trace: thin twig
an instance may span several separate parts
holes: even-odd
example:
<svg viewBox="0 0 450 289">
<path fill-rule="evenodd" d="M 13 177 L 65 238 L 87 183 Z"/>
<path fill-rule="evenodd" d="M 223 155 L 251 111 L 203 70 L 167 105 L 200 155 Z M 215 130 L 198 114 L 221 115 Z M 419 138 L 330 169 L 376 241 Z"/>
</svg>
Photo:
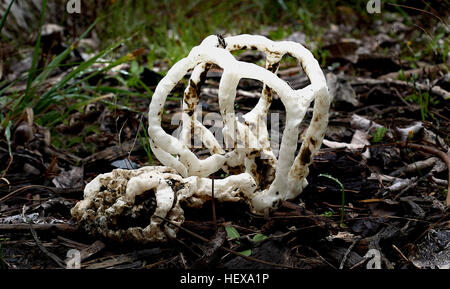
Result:
<svg viewBox="0 0 450 289">
<path fill-rule="evenodd" d="M 118 140 L 119 146 L 122 150 L 121 135 L 122 131 L 124 127 L 128 120 L 128 118 L 122 125 L 118 133 Z M 116 120 L 116 131 L 117 129 L 117 123 L 118 117 Z M 128 167 L 128 163 L 126 161 L 126 165 L 129 170 L 130 168 Z M 124 151 L 122 151 L 122 154 L 124 154 Z"/>
<path fill-rule="evenodd" d="M 149 269 L 164 263 L 169 263 L 173 261 L 180 256 L 177 255 L 175 256 L 174 257 L 162 260 L 155 263 L 144 266 L 145 269 Z"/>
<path fill-rule="evenodd" d="M 188 267 L 185 259 L 182 252 L 180 252 L 180 258 L 185 269 L 189 269 L 189 267 Z"/>
<path fill-rule="evenodd" d="M 8 179 L 3 177 L 1 179 L 0 177 L 0 181 L 2 181 L 6 183 L 8 187 L 8 191 L 9 193 L 11 189 L 11 185 Z M 0 187 L 2 187 L 1 185 Z"/>
<path fill-rule="evenodd" d="M 14 195 L 20 192 L 25 191 L 28 189 L 35 188 L 41 188 L 46 189 L 56 194 L 56 193 L 55 189 L 50 187 L 38 185 L 29 185 L 20 188 L 16 190 L 1 198 L 0 199 L 0 203 L 5 201 L 12 197 Z"/>
<path fill-rule="evenodd" d="M 446 206 L 450 206 L 450 160 L 449 156 L 445 153 L 444 152 L 432 147 L 423 145 L 409 143 L 408 146 L 413 149 L 419 150 L 433 154 L 440 157 L 445 163 L 447 167 L 448 173 L 448 185 L 446 201 Z M 407 145 L 403 144 L 403 147 Z"/>
<path fill-rule="evenodd" d="M 450 214 L 449 212 L 448 212 L 444 214 L 439 220 L 434 223 L 430 224 L 426 230 L 420 235 L 415 239 L 414 243 L 415 243 L 421 239 L 428 231 L 432 229 L 437 225 L 441 223 L 441 221 L 442 221 L 447 218 Z"/>
<path fill-rule="evenodd" d="M 401 75 L 405 77 L 407 79 L 413 76 L 413 75 L 417 75 L 421 76 L 424 74 L 429 74 L 436 73 L 436 72 L 448 70 L 448 66 L 450 65 L 450 60 L 446 63 L 442 63 L 434 65 L 428 65 L 420 68 L 402 71 L 403 72 L 392 72 L 378 77 L 378 79 L 396 79 Z"/>
<path fill-rule="evenodd" d="M 251 261 L 267 265 L 276 267 L 292 269 L 296 269 L 295 267 L 274 263 L 259 259 L 249 256 L 242 255 L 242 254 L 238 252 L 228 248 L 222 245 L 220 248 L 230 253 L 248 260 Z M 209 242 L 209 240 L 187 229 L 182 227 L 163 217 L 158 216 L 154 215 L 157 217 L 184 231 L 194 237 L 195 237 L 200 240 L 205 242 Z"/>
<path fill-rule="evenodd" d="M 212 193 L 211 191 L 212 199 L 212 207 L 213 221 L 215 230 L 217 230 L 217 221 L 216 217 L 215 202 L 214 185 L 214 175 L 212 175 Z"/>
<path fill-rule="evenodd" d="M 319 254 L 319 252 L 311 247 L 308 246 L 308 249 L 312 251 L 323 261 L 335 270 L 337 270 L 337 269 L 334 265 L 329 262 L 323 257 Z"/>
<path fill-rule="evenodd" d="M 448 25 L 442 18 L 435 14 L 425 10 L 409 6 L 400 4 L 388 3 L 390 2 L 386 3 L 386 4 L 394 6 L 398 6 L 399 7 L 410 9 L 422 12 L 430 15 L 435 17 L 443 23 L 448 27 Z"/>
<path fill-rule="evenodd" d="M 339 269 L 343 269 L 345 263 L 347 259 L 349 254 L 352 250 L 353 248 L 356 244 L 361 238 L 359 235 L 353 242 L 348 249 L 344 255 L 339 267 Z"/>
<path fill-rule="evenodd" d="M 368 257 L 364 257 L 361 261 L 357 263 L 353 266 L 349 269 L 351 270 L 354 269 L 358 267 L 364 263 L 368 260 Z"/>
<path fill-rule="evenodd" d="M 34 229 L 32 230 L 43 231 L 54 230 L 62 232 L 74 232 L 78 231 L 78 227 L 76 226 L 71 225 L 67 224 L 33 224 L 30 226 Z M 23 224 L 0 224 L 0 232 L 5 231 L 22 231 L 29 230 L 30 225 L 22 223 Z"/>
<path fill-rule="evenodd" d="M 31 224 L 29 224 L 29 228 L 36 243 L 42 252 L 55 261 L 56 264 L 65 269 L 66 267 L 66 265 L 59 257 L 52 253 L 48 251 L 40 241 L 35 230 L 33 228 Z"/>
<path fill-rule="evenodd" d="M 13 155 L 11 155 L 7 166 L 2 175 L 2 179 L 3 178 L 7 175 L 6 174 L 10 167 L 13 161 Z"/>
<path fill-rule="evenodd" d="M 403 260 L 409 263 L 411 262 L 401 251 L 398 247 L 393 244 L 392 245 L 393 249 L 398 253 Z"/>
<path fill-rule="evenodd" d="M 389 86 L 394 85 L 411 88 L 417 90 L 424 91 L 428 91 L 443 98 L 445 100 L 450 98 L 450 93 L 439 86 L 435 85 L 431 87 L 427 85 L 419 83 L 412 83 L 405 81 L 390 79 L 375 79 L 359 77 L 354 78 L 347 78 L 352 86 L 365 85 L 384 85 Z"/>
<path fill-rule="evenodd" d="M 129 161 L 131 165 L 131 154 L 136 144 L 137 139 L 141 128 L 141 125 L 139 125 L 137 129 L 136 135 L 133 142 L 131 149 L 129 150 L 127 159 L 129 160 Z M 142 114 L 140 121 L 141 124 L 142 122 L 143 116 Z M 128 166 L 128 162 L 126 162 L 127 164 L 127 168 Z"/>
<path fill-rule="evenodd" d="M 386 146 L 399 146 L 403 148 L 407 148 L 408 147 L 412 149 L 418 150 L 429 153 L 433 154 L 439 157 L 443 160 L 447 167 L 448 173 L 448 185 L 446 201 L 446 206 L 449 207 L 450 205 L 450 157 L 444 152 L 436 148 L 430 146 L 415 144 L 407 141 L 405 142 L 396 142 L 384 144 L 379 144 L 364 146 L 363 150 L 364 150 L 371 147 Z"/>
<path fill-rule="evenodd" d="M 201 258 L 202 256 L 202 255 L 198 253 L 193 250 L 192 246 L 188 246 L 186 243 L 181 240 L 177 238 L 175 240 L 183 246 L 190 252 L 194 255 L 198 257 L 196 258 Z"/>
<path fill-rule="evenodd" d="M 395 93 L 402 102 L 407 106 L 411 105 L 403 98 L 403 97 L 400 93 L 397 88 L 393 87 L 393 89 Z"/>
<path fill-rule="evenodd" d="M 413 23 L 412 24 L 421 30 L 428 36 L 431 41 L 433 40 L 433 38 L 429 32 L 428 32 L 422 27 Z"/>
</svg>

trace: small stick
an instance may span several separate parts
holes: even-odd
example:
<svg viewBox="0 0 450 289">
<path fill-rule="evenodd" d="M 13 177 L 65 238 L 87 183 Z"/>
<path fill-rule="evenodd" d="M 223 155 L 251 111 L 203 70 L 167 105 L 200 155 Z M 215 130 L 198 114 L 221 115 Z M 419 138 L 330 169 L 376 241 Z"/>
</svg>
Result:
<svg viewBox="0 0 450 289">
<path fill-rule="evenodd" d="M 319 252 L 311 247 L 308 246 L 308 249 L 315 253 L 317 256 L 318 257 L 328 265 L 335 270 L 337 270 L 337 269 L 334 265 L 329 262 L 322 256 L 321 256 Z"/>
<path fill-rule="evenodd" d="M 7 175 L 6 174 L 10 167 L 13 161 L 13 155 L 11 155 L 7 166 L 3 173 L 1 177 L 3 178 Z"/>
<path fill-rule="evenodd" d="M 188 246 L 186 243 L 181 240 L 177 238 L 175 240 L 182 245 L 188 249 L 192 254 L 197 256 L 197 258 L 201 258 L 202 256 L 202 255 L 198 253 L 193 250 L 192 246 Z"/>
<path fill-rule="evenodd" d="M 173 261 L 177 258 L 178 258 L 178 255 L 174 256 L 174 257 L 162 260 L 155 263 L 150 264 L 143 267 L 143 268 L 148 269 L 150 269 L 161 264 L 165 263 L 169 263 Z"/>
<path fill-rule="evenodd" d="M 105 248 L 105 244 L 102 242 L 98 240 L 86 248 L 82 249 L 80 252 L 80 254 L 81 262 L 87 259 L 93 255 L 99 252 Z"/>
<path fill-rule="evenodd" d="M 250 256 L 246 256 L 238 252 L 228 248 L 222 245 L 220 248 L 230 253 L 251 261 L 260 263 L 276 267 L 292 269 L 296 269 L 297 268 L 291 266 L 280 264 L 270 262 L 255 258 Z M 171 220 L 155 215 L 156 217 L 161 219 L 182 230 L 191 235 L 204 242 L 209 242 L 211 241 L 193 232 L 174 223 Z"/>
<path fill-rule="evenodd" d="M 215 230 L 217 230 L 217 222 L 216 218 L 215 203 L 214 186 L 214 173 L 212 176 L 212 193 L 211 191 L 212 199 L 212 207 L 213 221 Z"/>
<path fill-rule="evenodd" d="M 447 167 L 448 173 L 448 191 L 446 199 L 446 207 L 450 206 L 450 157 L 444 152 L 438 149 L 429 146 L 410 143 L 407 140 L 406 142 L 396 143 L 381 144 L 373 145 L 366 146 L 363 148 L 364 150 L 369 147 L 386 146 L 399 146 L 403 148 L 407 148 L 408 147 L 413 149 L 422 151 L 430 153 L 435 155 L 439 157 L 443 160 Z"/>
<path fill-rule="evenodd" d="M 363 258 L 360 262 L 359 262 L 350 268 L 350 270 L 354 269 L 358 267 L 368 260 L 368 257 Z"/>
<path fill-rule="evenodd" d="M 31 224 L 29 224 L 29 228 L 32 234 L 34 239 L 40 250 L 53 260 L 61 267 L 65 269 L 66 267 L 66 265 L 59 257 L 52 253 L 48 251 L 40 241 L 35 230 L 33 228 Z"/>
<path fill-rule="evenodd" d="M 415 239 L 414 243 L 415 243 L 421 239 L 428 231 L 432 229 L 437 225 L 441 223 L 441 221 L 442 221 L 447 218 L 450 214 L 449 212 L 447 212 L 437 221 L 436 222 L 431 224 L 420 236 Z"/>
<path fill-rule="evenodd" d="M 403 74 L 405 78 L 409 78 L 413 76 L 413 75 L 417 75 L 421 76 L 424 74 L 430 74 L 435 73 L 440 71 L 444 71 L 448 69 L 448 65 L 450 65 L 450 61 L 449 63 L 444 63 L 433 65 L 427 65 L 427 66 L 416 69 L 414 69 L 403 71 Z M 390 79 L 395 79 L 402 73 L 398 72 L 392 72 L 378 77 L 378 79 L 383 79 L 381 80 L 392 78 Z"/>
<path fill-rule="evenodd" d="M 89 247 L 89 245 L 77 242 L 61 236 L 57 236 L 58 241 L 63 245 L 70 248 L 74 248 L 80 250 L 84 249 Z"/>
<path fill-rule="evenodd" d="M 22 187 L 12 192 L 1 198 L 0 199 L 0 203 L 1 203 L 9 199 L 14 195 L 20 192 L 25 191 L 29 189 L 36 188 L 46 189 L 54 193 L 56 193 L 55 188 L 39 185 L 29 185 Z"/>
<path fill-rule="evenodd" d="M 398 253 L 403 260 L 409 263 L 411 263 L 411 262 L 401 251 L 398 247 L 393 244 L 392 245 L 393 249 Z"/>
<path fill-rule="evenodd" d="M 389 174 L 390 176 L 397 177 L 402 175 L 406 173 L 410 173 L 415 171 L 417 170 L 421 170 L 425 169 L 434 165 L 438 159 L 439 158 L 433 157 L 427 159 L 422 161 L 418 161 L 405 166 Z"/>
<path fill-rule="evenodd" d="M 350 80 L 351 86 L 368 85 L 395 85 L 403 87 L 408 87 L 413 89 L 417 89 L 421 91 L 428 91 L 445 99 L 447 99 L 450 97 L 450 93 L 437 85 L 430 87 L 424 84 L 418 83 L 413 84 L 409 82 L 405 81 L 389 79 L 371 79 L 359 77 Z"/>
<path fill-rule="evenodd" d="M 432 147 L 423 145 L 408 143 L 410 144 L 403 144 L 403 147 L 408 146 L 413 149 L 424 151 L 438 156 L 444 161 L 447 167 L 448 173 L 448 187 L 446 201 L 446 206 L 450 206 L 450 159 L 448 155 L 442 151 Z"/>
<path fill-rule="evenodd" d="M 33 224 L 31 225 L 23 223 L 21 224 L 0 224 L 0 232 L 5 231 L 22 231 L 29 230 L 30 226 L 33 230 L 44 231 L 50 230 L 54 229 L 61 232 L 74 232 L 78 231 L 78 227 L 76 226 L 71 225 L 67 224 Z"/>
<path fill-rule="evenodd" d="M 180 258 L 182 262 L 185 269 L 189 269 L 187 265 L 187 264 L 182 252 L 180 252 Z"/>
<path fill-rule="evenodd" d="M 414 10 L 419 11 L 423 13 L 425 13 L 435 17 L 438 19 L 448 27 L 448 25 L 442 18 L 435 14 L 425 10 L 409 6 L 405 5 L 390 3 L 386 3 L 389 5 L 396 6 L 400 7 Z"/>
<path fill-rule="evenodd" d="M 343 258 L 340 264 L 339 269 L 343 269 L 344 267 L 344 265 L 347 259 L 349 254 L 353 248 L 356 244 L 361 238 L 359 235 L 353 242 L 348 249 L 343 257 Z"/>
</svg>

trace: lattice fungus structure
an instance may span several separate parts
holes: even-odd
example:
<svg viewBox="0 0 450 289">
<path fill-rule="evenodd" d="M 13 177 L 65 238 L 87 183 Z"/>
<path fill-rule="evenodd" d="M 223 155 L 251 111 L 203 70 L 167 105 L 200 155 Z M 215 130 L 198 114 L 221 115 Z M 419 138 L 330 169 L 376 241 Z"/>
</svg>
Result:
<svg viewBox="0 0 450 289">
<path fill-rule="evenodd" d="M 262 36 L 250 35 L 241 35 L 224 38 L 212 34 L 200 44 L 192 49 L 188 56 L 175 64 L 157 86 L 149 108 L 149 140 L 153 153 L 164 166 L 145 167 L 135 170 L 116 169 L 109 173 L 99 175 L 86 186 L 83 200 L 77 203 L 70 213 L 87 231 L 120 241 L 131 240 L 142 242 L 164 241 L 176 237 L 177 229 L 172 223 L 180 225 L 184 220 L 183 206 L 200 207 L 212 197 L 212 180 L 208 177 L 221 170 L 230 176 L 214 181 L 214 196 L 217 201 L 242 201 L 247 203 L 253 213 L 266 215 L 278 207 L 282 200 L 292 199 L 299 195 L 307 184 L 308 167 L 311 163 L 315 153 L 320 147 L 327 127 L 330 98 L 324 75 L 318 63 L 310 51 L 298 43 L 287 41 L 274 42 Z M 224 147 L 204 125 L 197 119 L 200 89 L 206 78 L 207 72 L 214 64 L 223 69 L 218 92 L 218 101 L 223 123 Z M 191 75 L 184 93 L 181 132 L 178 138 L 166 133 L 161 126 L 161 117 L 167 96 L 190 70 Z M 254 108 L 243 116 L 243 121 L 239 120 L 234 111 L 234 105 L 238 83 L 243 77 L 263 82 L 262 95 Z M 265 122 L 274 92 L 279 96 L 286 110 L 286 121 L 277 159 L 271 148 L 268 131 Z M 295 90 L 276 75 L 281 59 L 287 54 L 297 59 L 310 81 L 307 87 Z M 246 49 L 258 50 L 265 53 L 266 59 L 265 69 L 255 64 L 236 60 L 230 51 Z M 312 118 L 297 155 L 295 154 L 299 140 L 300 125 L 313 99 L 314 105 Z M 193 151 L 192 140 L 198 138 L 209 151 L 209 156 L 200 160 Z M 172 222 L 165 222 L 162 218 L 168 219 Z"/>
</svg>

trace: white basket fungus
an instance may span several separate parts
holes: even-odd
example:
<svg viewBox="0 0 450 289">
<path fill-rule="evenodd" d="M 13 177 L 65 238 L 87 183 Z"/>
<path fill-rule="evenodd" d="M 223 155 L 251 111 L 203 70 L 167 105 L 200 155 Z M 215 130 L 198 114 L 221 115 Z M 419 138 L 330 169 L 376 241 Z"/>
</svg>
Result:
<svg viewBox="0 0 450 289">
<path fill-rule="evenodd" d="M 180 225 L 184 220 L 182 205 L 200 207 L 211 198 L 211 181 L 208 177 L 222 169 L 230 176 L 215 181 L 215 198 L 219 201 L 243 201 L 249 204 L 251 211 L 257 214 L 267 214 L 278 207 L 282 200 L 292 199 L 299 195 L 307 184 L 308 168 L 316 151 L 320 148 L 328 122 L 330 99 L 324 75 L 312 53 L 300 44 L 289 41 L 274 42 L 262 36 L 241 35 L 224 38 L 212 35 L 192 49 L 188 56 L 175 64 L 157 86 L 149 108 L 149 140 L 153 153 L 164 166 L 146 167 L 136 170 L 125 170 L 117 169 L 110 173 L 99 175 L 85 187 L 84 198 L 72 210 L 72 214 L 87 230 L 118 240 L 133 240 L 142 242 L 161 241 L 176 237 L 176 228 L 165 223 L 157 216 L 167 218 Z M 206 78 L 207 71 L 214 64 L 223 69 L 218 96 L 219 107 L 224 126 L 223 131 L 225 148 L 218 142 L 210 131 L 197 120 L 196 109 L 199 103 L 200 89 Z M 192 69 L 188 85 L 184 93 L 181 135 L 177 138 L 165 132 L 161 126 L 161 118 L 166 98 L 175 86 Z M 237 86 L 241 78 L 255 79 L 263 83 L 262 96 L 254 108 L 244 115 L 244 122 L 238 121 L 234 108 Z M 286 110 L 286 119 L 278 159 L 271 149 L 269 135 L 265 123 L 274 91 L 279 96 Z M 309 85 L 296 91 L 276 75 L 281 58 L 287 54 L 297 59 L 310 81 Z M 266 54 L 266 68 L 236 60 L 230 51 L 242 49 L 258 50 Z M 314 101 L 314 109 L 312 118 L 301 145 L 299 152 L 295 154 L 299 140 L 300 125 L 312 101 Z M 192 140 L 195 135 L 211 153 L 206 159 L 199 159 L 192 149 Z"/>
</svg>

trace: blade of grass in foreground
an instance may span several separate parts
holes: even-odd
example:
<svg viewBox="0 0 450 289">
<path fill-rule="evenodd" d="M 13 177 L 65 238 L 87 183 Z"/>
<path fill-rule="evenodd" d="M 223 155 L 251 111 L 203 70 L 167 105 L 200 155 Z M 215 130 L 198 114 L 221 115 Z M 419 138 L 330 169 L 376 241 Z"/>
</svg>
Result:
<svg viewBox="0 0 450 289">
<path fill-rule="evenodd" d="M 63 86 L 73 79 L 78 75 L 90 68 L 100 58 L 112 51 L 124 42 L 122 40 L 111 45 L 107 48 L 96 55 L 87 61 L 82 63 L 75 69 L 67 75 L 57 84 L 51 89 L 42 96 L 39 100 L 34 107 L 35 113 L 40 113 L 44 111 L 49 106 L 54 103 L 54 93 L 60 93 L 65 94 L 64 90 L 60 91 Z M 102 72 L 108 71 L 113 68 L 123 63 L 127 62 L 144 53 L 144 49 L 139 49 L 122 57 L 108 65 L 102 69 L 96 71 L 83 78 L 78 80 L 71 84 L 68 88 L 74 87 L 79 84 L 86 83 L 88 80 Z"/>
<path fill-rule="evenodd" d="M 42 82 L 46 80 L 48 76 L 53 70 L 54 69 L 59 66 L 64 59 L 70 54 L 70 52 L 74 50 L 76 46 L 76 43 L 85 38 L 90 31 L 95 27 L 99 20 L 100 19 L 96 19 L 93 24 L 88 27 L 88 28 L 74 43 L 53 59 L 50 63 L 39 76 L 38 75 L 34 81 L 33 79 L 33 83 L 41 84 Z"/>
<path fill-rule="evenodd" d="M 4 24 L 8 15 L 13 4 L 15 0 L 11 0 L 10 3 L 7 8 L 4 15 L 2 17 L 0 24 L 0 32 L 2 31 Z"/>
<path fill-rule="evenodd" d="M 114 87 L 104 86 L 96 86 L 98 87 L 92 86 L 84 86 L 83 88 L 87 90 L 89 90 L 106 93 L 122 94 L 124 95 L 140 97 L 147 97 L 149 96 L 143 93 L 135 92 L 124 89 Z"/>
<path fill-rule="evenodd" d="M 16 103 L 11 111 L 20 111 L 27 105 L 28 105 L 33 95 L 35 95 L 37 88 L 42 85 L 42 83 L 46 80 L 48 76 L 56 67 L 60 66 L 61 62 L 66 58 L 75 47 L 77 42 L 86 37 L 87 34 L 94 28 L 98 21 L 98 19 L 77 39 L 78 40 L 74 43 L 64 51 L 55 57 L 48 66 L 44 68 L 42 72 L 34 79 L 30 74 L 28 77 L 28 82 L 31 81 L 30 85 L 31 87 L 28 93 L 25 94 L 25 98 L 23 95 L 16 101 Z"/>
<path fill-rule="evenodd" d="M 4 178 L 9 168 L 13 161 L 13 155 L 11 145 L 11 132 L 12 122 L 10 121 L 8 121 L 8 123 L 4 132 L 8 146 L 8 152 L 10 157 L 6 168 L 3 172 L 1 176 L 1 178 Z"/>
<path fill-rule="evenodd" d="M 145 150 L 150 162 L 150 164 L 154 165 L 154 161 L 152 157 L 151 148 L 148 135 L 146 128 L 143 123 L 141 118 L 141 120 L 140 124 L 143 130 L 144 136 L 144 138 L 141 136 L 139 128 L 138 130 L 138 134 L 141 144 L 144 149 Z"/>
<path fill-rule="evenodd" d="M 135 51 L 130 53 L 126 55 L 113 62 L 104 68 L 97 71 L 89 75 L 88 76 L 77 81 L 77 82 L 73 84 L 76 85 L 80 83 L 88 81 L 88 80 L 102 72 L 108 71 L 109 70 L 121 64 L 132 60 L 136 57 L 143 54 L 144 53 L 144 49 L 139 49 Z M 124 41 L 122 41 L 116 44 L 120 45 Z"/>
<path fill-rule="evenodd" d="M 11 131 L 12 123 L 13 122 L 9 121 L 7 126 L 6 127 L 5 132 L 5 136 L 7 141 L 8 147 L 8 152 L 11 158 L 12 156 L 11 139 Z"/>
<path fill-rule="evenodd" d="M 35 113 L 39 113 L 46 109 L 49 105 L 53 103 L 53 94 L 60 91 L 64 85 L 65 85 L 79 74 L 88 69 L 94 64 L 96 63 L 98 59 L 104 56 L 112 51 L 119 46 L 122 42 L 121 41 L 111 45 L 105 49 L 101 51 L 96 55 L 87 61 L 82 63 L 76 68 L 62 79 L 48 91 L 42 95 L 42 96 L 39 100 L 34 107 Z M 64 93 L 64 90 L 61 92 Z"/>
<path fill-rule="evenodd" d="M 342 227 L 346 227 L 345 223 L 344 223 L 345 205 L 345 190 L 343 184 L 336 178 L 330 175 L 326 174 L 320 174 L 319 177 L 325 177 L 330 179 L 337 183 L 341 188 L 342 193 L 341 196 L 342 199 L 341 212 L 340 226 Z"/>
<path fill-rule="evenodd" d="M 44 22 L 47 0 L 43 0 L 42 5 L 41 17 L 38 35 L 33 54 L 31 67 L 28 76 L 25 94 L 24 101 L 26 103 L 28 102 L 30 97 L 31 97 L 30 92 L 31 85 L 35 74 L 37 69 L 37 64 L 39 56 L 41 37 L 42 27 Z"/>
</svg>

